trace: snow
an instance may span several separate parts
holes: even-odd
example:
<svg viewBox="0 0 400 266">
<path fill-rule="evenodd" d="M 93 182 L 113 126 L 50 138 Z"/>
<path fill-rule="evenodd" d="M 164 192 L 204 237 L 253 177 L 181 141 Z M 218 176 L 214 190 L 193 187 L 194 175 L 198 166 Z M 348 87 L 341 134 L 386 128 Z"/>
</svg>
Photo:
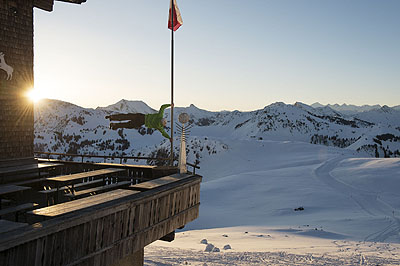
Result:
<svg viewBox="0 0 400 266">
<path fill-rule="evenodd" d="M 230 228 L 226 227 L 206 230 L 196 230 L 180 232 L 172 243 L 158 241 L 145 248 L 145 265 L 254 265 L 375 265 L 398 265 L 400 261 L 400 245 L 359 241 L 337 240 L 301 235 L 302 229 L 288 229 L 284 230 L 271 228 L 257 227 L 236 227 Z M 197 241 L 202 237 L 206 237 L 212 246 L 219 248 L 220 252 L 205 251 L 206 245 Z M 232 249 L 223 249 L 229 245 Z"/>
<path fill-rule="evenodd" d="M 400 111 L 385 106 L 379 109 L 361 113 L 351 116 L 339 113 L 328 106 L 315 108 L 298 102 L 293 105 L 277 102 L 262 109 L 249 112 L 232 111 L 212 112 L 191 105 L 187 107 L 175 107 L 176 118 L 182 112 L 189 113 L 190 123 L 194 125 L 191 131 L 192 136 L 199 137 L 196 146 L 196 150 L 189 150 L 188 155 L 192 151 L 198 156 L 203 157 L 201 150 L 208 146 L 214 150 L 220 150 L 223 144 L 215 141 L 215 149 L 208 144 L 204 143 L 205 137 L 212 135 L 221 139 L 222 143 L 224 139 L 297 141 L 343 147 L 356 151 L 362 155 L 400 157 Z M 115 112 L 136 112 L 147 113 L 156 111 L 142 102 L 122 100 L 108 107 L 93 109 L 87 109 L 68 103 L 52 100 L 46 100 L 35 107 L 35 142 L 37 150 L 44 150 L 52 152 L 87 153 L 98 155 L 122 154 L 130 156 L 150 155 L 164 139 L 158 132 L 150 131 L 143 127 L 138 130 L 113 131 L 109 129 L 109 123 L 105 116 Z M 166 109 L 164 117 L 170 118 L 170 109 Z M 394 137 L 384 140 L 380 137 L 388 134 Z M 174 135 L 179 136 L 175 126 Z"/>
<path fill-rule="evenodd" d="M 311 105 L 313 108 L 326 107 L 324 106 L 331 108 L 336 111 L 346 114 L 350 115 L 354 115 L 354 114 L 367 111 L 376 110 L 382 107 L 379 105 L 366 105 L 360 106 L 344 104 L 340 105 L 339 104 L 335 104 L 331 105 L 332 104 L 324 105 L 321 104 L 317 102 Z M 393 107 L 394 108 L 397 106 Z"/>
<path fill-rule="evenodd" d="M 186 226 L 184 230 L 177 233 L 176 239 L 171 243 L 157 241 L 145 249 L 146 265 L 246 265 L 400 265 L 400 158 L 359 158 L 357 153 L 348 150 L 291 141 L 225 140 L 229 150 L 207 157 L 202 163 L 200 173 L 204 176 L 201 188 L 201 201 L 199 218 Z M 217 248 L 220 252 L 207 252 L 205 243 Z M 299 207 L 303 207 L 304 211 L 293 211 Z M 232 249 L 224 249 L 225 245 L 230 245 Z"/>
<path fill-rule="evenodd" d="M 176 239 L 171 243 L 157 241 L 145 249 L 145 265 L 358 265 L 400 265 L 400 158 L 372 158 L 376 149 L 357 150 L 377 143 L 378 135 L 389 134 L 398 136 L 400 128 L 398 110 L 386 107 L 360 112 L 353 116 L 340 113 L 331 106 L 319 106 L 314 108 L 301 103 L 290 105 L 276 103 L 252 112 L 210 112 L 194 106 L 175 108 L 177 113 L 187 112 L 194 126 L 187 140 L 189 161 L 199 160 L 201 169 L 197 173 L 202 174 L 200 216 L 176 234 Z M 85 109 L 68 103 L 51 101 L 36 110 L 35 131 L 35 142 L 46 147 L 69 147 L 68 136 L 80 136 L 85 140 L 93 140 L 93 144 L 81 147 L 80 152 L 98 152 L 97 143 L 107 140 L 125 139 L 130 141 L 130 147 L 123 152 L 134 155 L 147 155 L 159 148 L 169 148 L 169 143 L 156 132 L 141 134 L 138 130 L 110 131 L 105 117 L 111 110 L 95 109 Z M 353 144 L 345 148 L 310 144 L 310 137 L 316 134 L 357 139 Z M 381 141 L 376 151 L 382 155 L 383 149 L 399 149 L 399 142 L 393 138 Z M 110 149 L 104 149 L 108 153 L 117 151 Z"/>
<path fill-rule="evenodd" d="M 111 113 L 143 113 L 145 114 L 154 113 L 157 111 L 150 107 L 145 103 L 142 101 L 130 101 L 123 99 L 118 102 L 114 104 L 104 107 L 97 107 L 96 110 L 103 110 L 108 111 Z"/>
</svg>

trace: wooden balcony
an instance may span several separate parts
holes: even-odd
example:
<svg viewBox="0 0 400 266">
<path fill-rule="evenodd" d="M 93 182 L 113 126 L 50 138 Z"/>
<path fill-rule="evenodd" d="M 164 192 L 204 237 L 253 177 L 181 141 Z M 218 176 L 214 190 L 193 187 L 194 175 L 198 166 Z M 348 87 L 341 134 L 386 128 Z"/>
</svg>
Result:
<svg viewBox="0 0 400 266">
<path fill-rule="evenodd" d="M 14 223 L 9 220 L 2 230 L 0 222 L 1 237 L 0 242 L 0 265 L 119 265 L 128 258 L 133 258 L 130 265 L 143 265 L 143 248 L 147 245 L 168 235 L 173 237 L 174 231 L 197 218 L 199 214 L 201 176 L 194 174 L 164 174 L 176 170 L 169 168 L 145 167 L 113 164 L 114 167 L 128 170 L 126 174 L 119 177 L 131 180 L 130 185 L 97 195 L 71 201 L 63 200 L 58 204 L 47 206 L 41 205 L 39 209 L 28 212 L 26 216 L 27 223 Z M 88 164 L 66 163 L 59 171 L 88 168 L 109 168 L 111 164 Z"/>
</svg>

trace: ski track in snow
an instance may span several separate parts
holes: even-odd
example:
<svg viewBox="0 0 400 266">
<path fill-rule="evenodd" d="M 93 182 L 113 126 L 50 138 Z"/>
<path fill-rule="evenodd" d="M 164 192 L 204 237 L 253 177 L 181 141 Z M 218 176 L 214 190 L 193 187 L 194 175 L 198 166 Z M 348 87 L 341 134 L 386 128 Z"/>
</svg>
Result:
<svg viewBox="0 0 400 266">
<path fill-rule="evenodd" d="M 249 265 L 272 265 L 276 266 L 287 265 L 312 265 L 316 266 L 323 265 L 341 266 L 362 265 L 379 265 L 392 266 L 399 265 L 400 260 L 395 258 L 384 258 L 376 256 L 369 256 L 358 253 L 350 255 L 330 255 L 326 254 L 318 255 L 312 254 L 298 255 L 285 252 L 202 252 L 172 248 L 154 247 L 150 249 L 145 249 L 145 261 L 144 265 L 149 266 L 185 265 L 208 266 L 236 265 L 240 266 Z"/>
<path fill-rule="evenodd" d="M 372 241 L 383 242 L 390 237 L 396 235 L 400 236 L 400 219 L 392 216 L 392 211 L 396 209 L 388 203 L 380 199 L 379 198 L 379 194 L 372 192 L 359 189 L 344 183 L 336 179 L 329 173 L 337 166 L 339 162 L 346 159 L 342 155 L 325 162 L 314 171 L 317 178 L 339 192 L 346 194 L 365 212 L 372 216 L 382 216 L 390 219 L 390 225 L 383 229 L 369 235 L 365 237 L 365 241 Z"/>
</svg>

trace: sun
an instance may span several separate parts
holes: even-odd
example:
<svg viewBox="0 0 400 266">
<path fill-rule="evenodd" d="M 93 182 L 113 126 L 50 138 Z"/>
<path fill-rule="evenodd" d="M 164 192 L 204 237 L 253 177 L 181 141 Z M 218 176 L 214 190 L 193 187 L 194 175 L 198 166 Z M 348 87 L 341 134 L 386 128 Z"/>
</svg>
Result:
<svg viewBox="0 0 400 266">
<path fill-rule="evenodd" d="M 44 97 L 43 93 L 39 90 L 35 88 L 31 88 L 33 89 L 29 89 L 27 93 L 26 94 L 26 95 L 29 99 L 35 103 L 36 103 L 42 99 L 44 98 Z"/>
</svg>

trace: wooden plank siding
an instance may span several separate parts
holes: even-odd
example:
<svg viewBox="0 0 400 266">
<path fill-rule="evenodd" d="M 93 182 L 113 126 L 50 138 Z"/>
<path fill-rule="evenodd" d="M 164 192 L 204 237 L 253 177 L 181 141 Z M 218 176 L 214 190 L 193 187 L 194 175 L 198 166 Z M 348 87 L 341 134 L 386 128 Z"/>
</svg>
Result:
<svg viewBox="0 0 400 266">
<path fill-rule="evenodd" d="M 9 67 L 7 71 L 0 70 L 0 165 L 7 165 L 11 166 L 15 162 L 20 165 L 19 161 L 32 160 L 34 155 L 34 115 L 33 102 L 25 96 L 29 89 L 33 87 L 34 82 L 33 63 L 34 65 L 33 32 L 33 11 L 34 7 L 49 11 L 53 10 L 54 0 L 0 0 L 0 53 L 4 54 L 4 59 Z M 65 2 L 80 4 L 86 1 L 85 0 L 61 0 Z"/>
<path fill-rule="evenodd" d="M 0 265 L 9 265 L 18 261 L 19 265 L 109 265 L 135 253 L 142 251 L 145 246 L 161 238 L 197 218 L 199 213 L 200 188 L 201 176 L 195 175 L 186 175 L 181 180 L 138 193 L 129 196 L 81 210 L 65 214 L 43 222 L 30 225 L 2 235 L 0 242 Z"/>
<path fill-rule="evenodd" d="M 13 164 L 12 160 L 17 161 L 21 159 L 26 160 L 33 160 L 34 121 L 33 104 L 25 96 L 26 91 L 33 85 L 33 1 L 19 0 L 11 1 L 0 1 L 0 53 L 4 53 L 6 62 L 13 70 L 12 78 L 8 78 L 7 71 L 0 70 L 0 166 L 6 166 Z"/>
</svg>

